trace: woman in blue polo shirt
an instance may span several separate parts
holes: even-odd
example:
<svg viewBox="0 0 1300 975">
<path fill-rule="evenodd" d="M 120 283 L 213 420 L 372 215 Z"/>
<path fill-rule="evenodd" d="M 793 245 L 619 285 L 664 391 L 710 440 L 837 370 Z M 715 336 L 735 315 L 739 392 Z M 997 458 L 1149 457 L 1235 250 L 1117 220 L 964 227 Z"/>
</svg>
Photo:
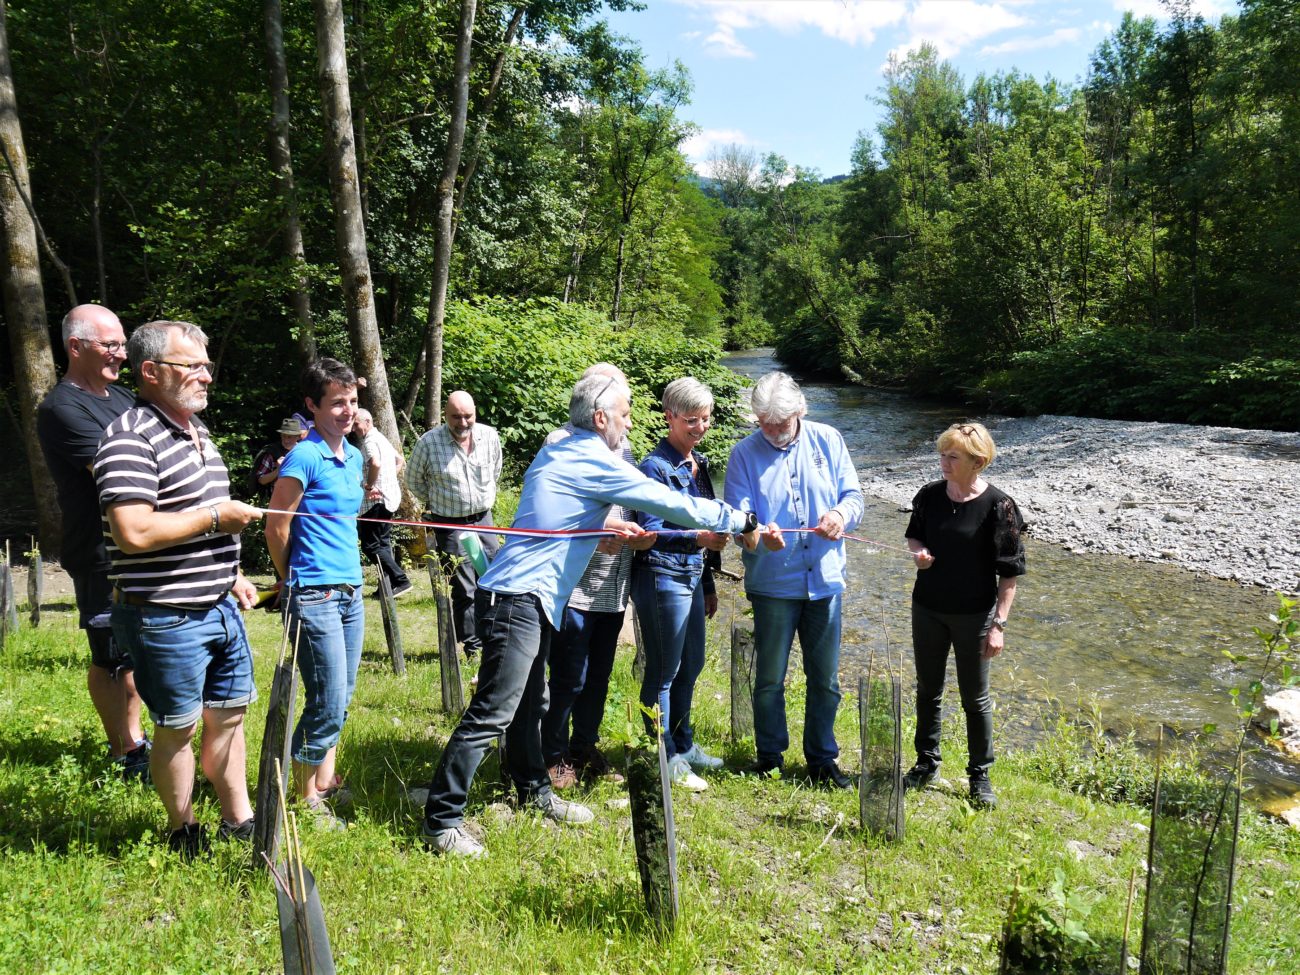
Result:
<svg viewBox="0 0 1300 975">
<path fill-rule="evenodd" d="M 265 531 L 271 557 L 286 587 L 286 618 L 291 636 L 300 633 L 297 657 L 305 689 L 304 708 L 291 742 L 295 785 L 298 795 L 324 825 L 343 826 L 325 803 L 341 789 L 335 774 L 335 753 L 355 685 L 364 636 L 364 612 L 361 593 L 362 573 L 354 519 L 364 498 L 362 453 L 347 441 L 358 410 L 356 377 L 350 368 L 337 360 L 325 358 L 313 362 L 303 373 L 302 392 L 315 424 L 311 432 L 283 461 L 269 507 L 274 510 L 295 512 L 306 517 L 268 514 Z"/>
</svg>

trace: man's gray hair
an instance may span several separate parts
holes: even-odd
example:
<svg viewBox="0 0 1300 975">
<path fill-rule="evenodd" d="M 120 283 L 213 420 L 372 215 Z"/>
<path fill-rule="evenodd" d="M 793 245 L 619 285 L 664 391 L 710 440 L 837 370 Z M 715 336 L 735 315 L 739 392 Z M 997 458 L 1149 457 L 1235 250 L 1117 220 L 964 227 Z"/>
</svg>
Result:
<svg viewBox="0 0 1300 975">
<path fill-rule="evenodd" d="M 169 338 L 169 332 L 173 329 L 179 330 L 184 337 L 198 342 L 206 349 L 208 342 L 208 337 L 196 324 L 182 321 L 159 320 L 146 323 L 135 329 L 127 343 L 128 360 L 133 370 L 138 373 L 143 362 L 148 361 L 158 361 L 166 355 Z"/>
<path fill-rule="evenodd" d="M 65 348 L 67 348 L 70 340 L 74 338 L 81 339 L 89 339 L 94 337 L 94 323 L 77 313 L 78 309 L 73 309 L 66 314 L 62 321 L 62 340 Z"/>
<path fill-rule="evenodd" d="M 621 396 L 630 402 L 630 392 L 628 387 L 615 378 L 601 375 L 596 375 L 581 379 L 574 385 L 569 406 L 569 416 L 571 424 L 578 429 L 595 430 L 594 414 L 598 410 L 610 410 Z"/>
<path fill-rule="evenodd" d="M 613 364 L 608 362 L 598 362 L 587 367 L 582 374 L 580 378 L 585 379 L 595 376 L 614 377 L 625 383 L 626 383 L 626 375 L 620 368 Z"/>
<path fill-rule="evenodd" d="M 355 419 L 359 421 L 373 422 L 373 417 L 369 410 L 365 408 L 359 408 L 356 412 Z"/>
<path fill-rule="evenodd" d="M 713 409 L 714 401 L 713 395 L 710 388 L 696 379 L 688 376 L 673 381 L 665 388 L 662 400 L 663 411 L 679 416 Z"/>
<path fill-rule="evenodd" d="M 774 371 L 762 376 L 751 391 L 751 408 L 756 417 L 761 421 L 781 423 L 793 417 L 805 415 L 806 411 L 806 399 L 795 382 L 786 372 Z"/>
</svg>

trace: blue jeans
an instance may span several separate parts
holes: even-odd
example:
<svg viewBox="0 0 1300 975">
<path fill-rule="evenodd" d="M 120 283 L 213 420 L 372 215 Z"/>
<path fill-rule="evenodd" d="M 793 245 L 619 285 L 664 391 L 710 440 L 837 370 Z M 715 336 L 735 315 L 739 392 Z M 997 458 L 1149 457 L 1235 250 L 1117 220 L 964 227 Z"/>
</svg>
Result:
<svg viewBox="0 0 1300 975">
<path fill-rule="evenodd" d="M 461 826 L 472 779 L 493 741 L 505 733 L 505 764 L 523 802 L 550 794 L 551 785 L 541 746 L 540 721 L 547 707 L 546 662 L 553 630 L 535 594 L 501 594 L 479 588 L 476 594 L 476 621 L 483 648 L 478 686 L 461 720 L 448 741 L 432 779 L 424 816 L 429 829 L 436 831 Z"/>
<path fill-rule="evenodd" d="M 565 612 L 562 628 L 552 637 L 549 658 L 549 707 L 541 723 L 542 751 L 548 766 L 554 765 L 573 749 L 594 747 L 597 743 L 624 613 L 588 611 L 568 607 Z M 568 728 L 572 717 L 572 737 Z"/>
<path fill-rule="evenodd" d="M 834 723 L 841 696 L 838 673 L 841 632 L 841 599 L 839 594 L 821 599 L 789 599 L 750 594 L 749 598 L 753 607 L 755 624 L 755 666 L 753 700 L 756 752 L 760 761 L 780 761 L 789 746 L 784 684 L 793 637 L 798 634 L 807 684 L 803 741 L 804 755 L 809 768 L 820 768 L 837 760 L 839 751 L 834 735 Z"/>
<path fill-rule="evenodd" d="M 338 743 L 355 686 L 364 636 L 364 607 L 360 587 L 347 587 L 312 586 L 290 588 L 286 610 L 290 639 L 295 639 L 301 624 L 297 658 L 305 690 L 303 711 L 292 735 L 292 756 L 300 764 L 316 766 L 323 762 L 329 749 Z"/>
<path fill-rule="evenodd" d="M 989 661 L 982 657 L 982 642 L 991 622 L 992 612 L 973 614 L 940 613 L 919 605 L 914 601 L 912 605 L 912 630 L 917 687 L 915 746 L 918 764 L 937 767 L 941 761 L 941 712 L 949 649 L 953 651 L 961 701 L 966 720 L 968 743 L 968 774 L 986 773 L 994 761 L 992 707 L 989 689 Z"/>
<path fill-rule="evenodd" d="M 640 622 L 645 654 L 645 667 L 639 702 L 646 708 L 659 707 L 663 724 L 665 749 L 669 757 L 690 751 L 694 743 L 690 714 L 696 681 L 703 668 L 705 653 L 705 616 L 703 588 L 701 584 L 703 561 L 699 555 L 680 557 L 680 567 L 634 563 L 631 584 L 631 593 Z M 649 716 L 645 718 L 648 734 L 656 733 Z"/>
<path fill-rule="evenodd" d="M 204 708 L 243 708 L 256 699 L 252 658 L 243 621 L 234 599 L 227 595 L 211 608 L 190 610 L 158 605 L 116 604 L 112 610 L 112 627 L 115 640 L 134 662 L 137 689 L 155 724 L 167 728 L 185 728 L 198 722 Z"/>
</svg>

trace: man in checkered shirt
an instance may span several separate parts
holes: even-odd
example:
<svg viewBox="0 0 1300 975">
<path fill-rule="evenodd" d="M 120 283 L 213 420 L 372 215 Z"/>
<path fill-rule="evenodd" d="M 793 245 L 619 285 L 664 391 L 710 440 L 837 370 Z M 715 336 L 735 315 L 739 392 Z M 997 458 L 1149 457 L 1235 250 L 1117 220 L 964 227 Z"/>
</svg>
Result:
<svg viewBox="0 0 1300 975">
<path fill-rule="evenodd" d="M 466 391 L 455 391 L 448 398 L 444 412 L 446 422 L 423 435 L 414 448 L 405 472 L 406 485 L 426 509 L 425 520 L 444 523 L 472 525 L 491 524 L 498 480 L 502 470 L 502 449 L 496 429 L 476 422 L 476 408 L 472 396 Z M 436 529 L 433 536 L 440 563 L 450 582 L 456 634 L 469 658 L 475 656 L 481 647 L 475 626 L 474 601 L 478 574 L 461 546 L 462 533 L 452 529 Z M 486 557 L 490 560 L 500 547 L 498 535 L 475 533 Z"/>
</svg>

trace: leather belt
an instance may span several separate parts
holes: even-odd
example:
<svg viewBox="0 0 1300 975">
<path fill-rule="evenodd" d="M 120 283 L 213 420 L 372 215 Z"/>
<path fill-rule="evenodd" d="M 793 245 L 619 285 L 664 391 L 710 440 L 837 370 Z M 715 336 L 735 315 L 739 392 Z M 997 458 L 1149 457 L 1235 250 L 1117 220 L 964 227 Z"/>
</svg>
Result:
<svg viewBox="0 0 1300 975">
<path fill-rule="evenodd" d="M 434 513 L 426 513 L 426 520 L 442 523 L 459 524 L 472 524 L 481 521 L 488 511 L 484 510 L 477 513 L 464 516 L 447 516 Z"/>
</svg>

